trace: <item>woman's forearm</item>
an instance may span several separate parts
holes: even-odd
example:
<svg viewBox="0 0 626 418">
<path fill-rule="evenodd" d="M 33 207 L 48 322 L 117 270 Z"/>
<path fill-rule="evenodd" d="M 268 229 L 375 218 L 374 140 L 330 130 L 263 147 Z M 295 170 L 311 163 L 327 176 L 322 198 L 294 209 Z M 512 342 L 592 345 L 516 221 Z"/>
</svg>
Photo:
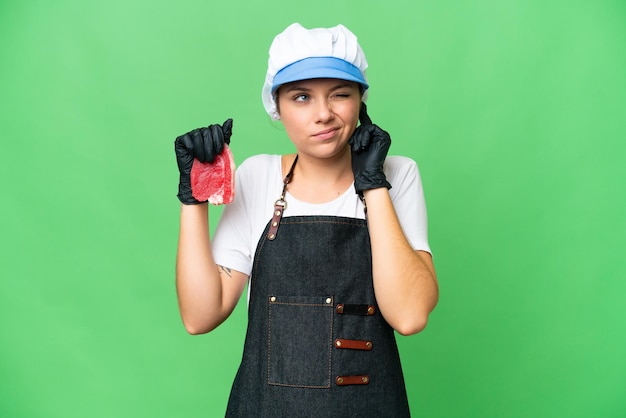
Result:
<svg viewBox="0 0 626 418">
<path fill-rule="evenodd" d="M 176 284 L 179 308 L 183 322 L 188 332 L 192 334 L 199 334 L 209 332 L 223 322 L 233 310 L 245 285 L 245 276 L 241 273 L 228 271 L 216 265 L 212 254 L 209 234 L 208 205 L 205 203 L 197 205 L 181 205 L 180 230 L 176 263 Z"/>
<path fill-rule="evenodd" d="M 438 287 L 434 268 L 430 254 L 412 249 L 403 232 L 387 189 L 379 188 L 364 192 L 367 209 L 368 224 L 372 249 L 372 261 L 374 288 L 378 305 L 387 322 L 400 334 L 409 335 L 421 331 L 426 325 L 430 313 L 434 308 L 438 299 Z"/>
</svg>

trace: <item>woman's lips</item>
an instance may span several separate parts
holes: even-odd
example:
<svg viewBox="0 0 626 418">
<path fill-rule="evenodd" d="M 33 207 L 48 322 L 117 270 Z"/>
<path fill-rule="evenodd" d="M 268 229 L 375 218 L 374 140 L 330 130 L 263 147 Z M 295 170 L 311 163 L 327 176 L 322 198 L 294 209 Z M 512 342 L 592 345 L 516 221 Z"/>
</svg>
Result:
<svg viewBox="0 0 626 418">
<path fill-rule="evenodd" d="M 338 128 L 330 128 L 332 129 L 328 129 L 321 131 L 320 131 L 314 134 L 313 137 L 317 139 L 324 140 L 328 139 L 333 138 L 338 130 Z"/>
</svg>

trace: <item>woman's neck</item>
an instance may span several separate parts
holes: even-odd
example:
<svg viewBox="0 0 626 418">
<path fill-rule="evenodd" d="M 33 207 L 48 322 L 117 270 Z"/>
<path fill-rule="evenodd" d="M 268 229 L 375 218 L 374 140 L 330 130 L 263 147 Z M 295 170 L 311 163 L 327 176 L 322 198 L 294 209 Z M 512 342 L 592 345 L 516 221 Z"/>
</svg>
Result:
<svg viewBox="0 0 626 418">
<path fill-rule="evenodd" d="M 351 166 L 351 159 L 350 148 L 346 146 L 346 152 L 331 158 L 321 159 L 308 156 L 304 154 L 300 155 L 294 169 L 293 177 L 287 188 L 290 194 L 302 201 L 310 203 L 325 203 L 334 200 L 348 189 L 353 182 L 353 174 Z M 287 174 L 295 158 L 295 154 L 282 156 L 283 177 Z"/>
</svg>

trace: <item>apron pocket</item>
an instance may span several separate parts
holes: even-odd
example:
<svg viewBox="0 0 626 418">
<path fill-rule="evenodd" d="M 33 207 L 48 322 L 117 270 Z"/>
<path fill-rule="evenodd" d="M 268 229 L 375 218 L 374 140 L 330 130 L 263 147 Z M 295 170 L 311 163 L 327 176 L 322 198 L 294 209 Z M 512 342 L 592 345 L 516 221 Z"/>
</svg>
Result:
<svg viewBox="0 0 626 418">
<path fill-rule="evenodd" d="M 314 297 L 292 296 L 269 296 L 268 332 L 268 384 L 273 385 L 312 388 L 329 388 L 331 380 L 331 356 L 333 344 L 332 338 L 333 316 L 333 300 L 332 296 Z"/>
</svg>

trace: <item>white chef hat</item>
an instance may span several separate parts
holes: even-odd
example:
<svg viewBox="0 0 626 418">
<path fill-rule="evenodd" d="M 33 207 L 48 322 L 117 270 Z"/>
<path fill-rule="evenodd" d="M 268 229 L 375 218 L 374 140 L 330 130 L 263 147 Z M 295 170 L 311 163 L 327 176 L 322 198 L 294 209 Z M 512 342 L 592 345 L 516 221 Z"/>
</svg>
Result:
<svg viewBox="0 0 626 418">
<path fill-rule="evenodd" d="M 315 78 L 334 78 L 354 81 L 361 84 L 363 88 L 363 101 L 366 100 L 368 85 L 365 72 L 368 65 L 364 54 L 358 43 L 357 38 L 352 32 L 342 25 L 329 28 L 306 29 L 297 22 L 288 27 L 274 38 L 269 50 L 268 70 L 262 91 L 262 100 L 267 113 L 275 120 L 280 119 L 274 98 L 275 91 L 281 85 L 289 82 Z"/>
</svg>

